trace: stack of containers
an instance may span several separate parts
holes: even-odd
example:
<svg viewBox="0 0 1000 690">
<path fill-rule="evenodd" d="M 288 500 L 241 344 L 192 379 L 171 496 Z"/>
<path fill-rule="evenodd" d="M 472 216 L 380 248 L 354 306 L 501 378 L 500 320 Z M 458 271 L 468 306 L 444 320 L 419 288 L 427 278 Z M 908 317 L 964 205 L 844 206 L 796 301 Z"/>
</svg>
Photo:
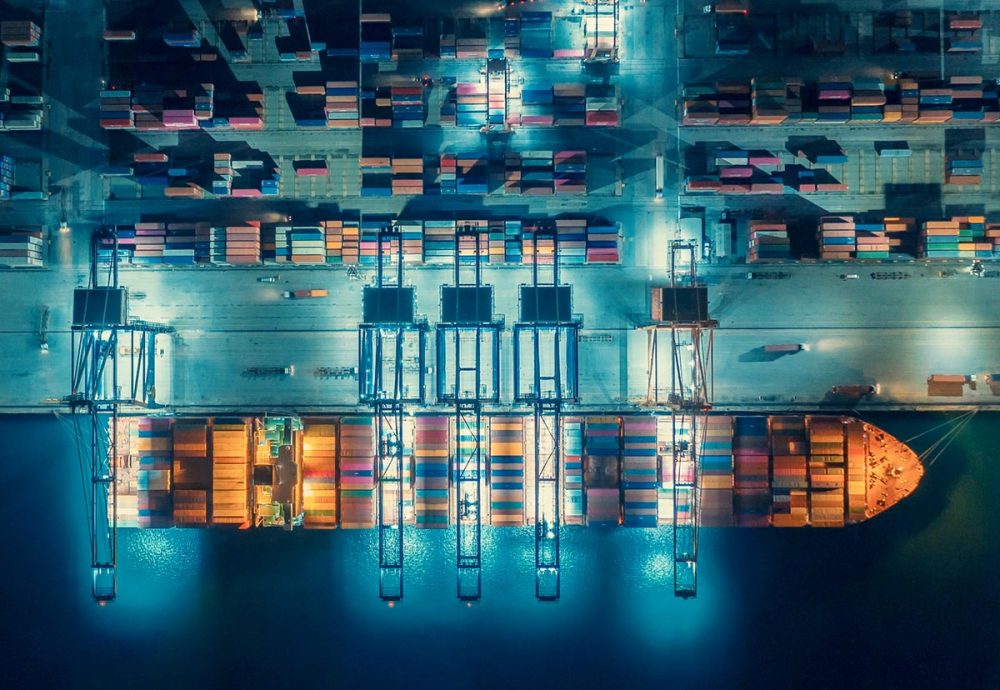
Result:
<svg viewBox="0 0 1000 690">
<path fill-rule="evenodd" d="M 938 81 L 925 81 L 920 83 L 919 92 L 919 114 L 915 122 L 920 123 L 937 123 L 950 121 L 952 117 L 953 94 L 950 86 Z"/>
<path fill-rule="evenodd" d="M 553 193 L 554 183 L 554 167 L 552 151 L 525 151 L 520 153 L 520 193 L 528 195 L 549 195 Z M 507 180 L 512 179 L 509 174 Z"/>
<path fill-rule="evenodd" d="M 210 262 L 214 264 L 237 265 L 249 265 L 261 263 L 262 256 L 261 249 L 261 234 L 260 221 L 248 221 L 242 226 L 211 227 L 211 236 Z"/>
<path fill-rule="evenodd" d="M 522 221 L 522 263 L 527 264 L 537 263 L 541 264 L 552 264 L 555 256 L 556 250 L 554 238 L 551 233 L 551 226 L 541 221 Z M 541 233 L 542 229 L 546 232 Z"/>
<path fill-rule="evenodd" d="M 891 250 L 890 239 L 885 230 L 885 224 L 881 222 L 856 222 L 855 226 L 856 232 L 856 246 L 855 259 L 889 259 Z"/>
<path fill-rule="evenodd" d="M 211 520 L 213 525 L 229 524 L 244 525 L 250 521 L 249 503 L 250 475 L 250 460 L 248 442 L 249 430 L 245 420 L 237 418 L 216 418 L 212 425 L 212 509 Z"/>
<path fill-rule="evenodd" d="M 392 37 L 392 60 L 407 59 L 420 59 L 424 57 L 423 45 L 424 35 L 422 26 L 394 26 L 391 31 Z"/>
<path fill-rule="evenodd" d="M 208 497 L 212 482 L 212 466 L 208 458 L 208 426 L 206 420 L 177 420 L 173 428 L 173 520 L 177 526 L 205 526 L 208 521 Z"/>
<path fill-rule="evenodd" d="M 302 468 L 303 526 L 308 529 L 333 529 L 337 524 L 336 426 L 333 419 L 304 420 L 302 448 Z"/>
<path fill-rule="evenodd" d="M 563 423 L 563 518 L 564 524 L 577 525 L 585 524 L 585 512 L 583 470 L 583 421 L 579 418 L 564 418 Z"/>
<path fill-rule="evenodd" d="M 622 457 L 622 478 L 624 513 L 624 525 L 628 527 L 657 527 L 657 422 L 655 416 L 628 416 L 623 418 Z"/>
<path fill-rule="evenodd" d="M 553 54 L 551 44 L 552 12 L 522 12 L 520 18 L 520 53 L 522 58 L 551 58 Z"/>
<path fill-rule="evenodd" d="M 844 437 L 845 433 L 844 426 L 840 418 L 811 416 L 809 420 L 809 481 L 810 491 L 809 500 L 811 525 L 821 527 L 840 527 L 844 525 L 845 515 L 845 491 L 846 471 Z"/>
<path fill-rule="evenodd" d="M 945 184 L 967 186 L 981 184 L 983 168 L 981 153 L 963 153 L 949 154 L 946 159 Z"/>
<path fill-rule="evenodd" d="M 0 155 L 0 199 L 9 199 L 15 182 L 15 175 L 16 167 L 14 159 L 10 156 L 6 155 Z"/>
<path fill-rule="evenodd" d="M 295 160 L 293 163 L 296 175 L 302 177 L 326 177 L 329 173 L 325 159 L 308 159 L 306 160 Z"/>
<path fill-rule="evenodd" d="M 213 156 L 213 170 L 212 193 L 221 196 L 228 196 L 231 192 L 234 175 L 234 171 L 232 165 L 232 153 L 215 153 Z"/>
<path fill-rule="evenodd" d="M 422 157 L 410 158 L 397 158 L 393 157 L 391 165 L 391 191 L 393 196 L 406 195 L 422 195 L 424 191 L 424 165 Z"/>
<path fill-rule="evenodd" d="M 714 125 L 719 123 L 719 99 L 714 87 L 710 85 L 686 85 L 683 90 L 684 99 L 682 125 Z"/>
<path fill-rule="evenodd" d="M 786 223 L 777 223 L 761 220 L 750 221 L 749 230 L 749 249 L 747 261 L 753 263 L 768 261 L 783 261 L 791 259 L 791 248 Z"/>
<path fill-rule="evenodd" d="M 364 88 L 361 93 L 360 104 L 360 118 L 359 122 L 361 127 L 391 127 L 393 123 L 392 116 L 391 93 L 389 87 Z"/>
<path fill-rule="evenodd" d="M 773 457 L 771 485 L 772 497 L 772 525 L 779 527 L 799 527 L 808 524 L 808 488 L 807 465 L 808 449 L 805 426 L 805 418 L 801 416 L 774 416 L 770 418 L 771 442 Z"/>
<path fill-rule="evenodd" d="M 848 81 L 835 79 L 828 81 L 820 81 L 817 86 L 817 107 L 818 119 L 822 122 L 826 123 L 847 122 L 851 119 L 852 83 Z"/>
<path fill-rule="evenodd" d="M 475 20 L 471 20 L 463 23 L 455 42 L 455 56 L 459 59 L 485 59 L 487 56 L 487 40 L 481 27 L 474 24 Z"/>
<path fill-rule="evenodd" d="M 915 238 L 915 218 L 886 217 L 881 220 L 888 238 L 889 249 L 891 254 L 900 254 L 912 256 L 916 255 Z"/>
<path fill-rule="evenodd" d="M 361 193 L 362 197 L 383 196 L 391 196 L 393 192 L 392 179 L 392 166 L 390 157 L 383 157 L 361 156 L 360 161 L 360 168 L 362 180 Z"/>
<path fill-rule="evenodd" d="M 326 262 L 326 246 L 324 230 L 321 226 L 297 226 L 285 228 L 289 251 L 290 262 L 294 264 L 321 264 Z"/>
<path fill-rule="evenodd" d="M 488 221 L 488 263 L 501 264 L 505 262 L 505 221 L 497 219 Z"/>
<path fill-rule="evenodd" d="M 588 526 L 617 526 L 620 522 L 620 442 L 620 421 L 618 417 L 586 417 L 585 460 L 586 516 Z"/>
<path fill-rule="evenodd" d="M 585 219 L 557 219 L 555 223 L 558 242 L 558 253 L 560 263 L 564 265 L 583 265 L 587 259 L 587 228 Z"/>
<path fill-rule="evenodd" d="M 523 417 L 508 417 L 492 416 L 490 420 L 490 521 L 493 526 L 519 526 L 524 524 L 524 484 L 525 480 L 524 459 Z"/>
<path fill-rule="evenodd" d="M 760 416 L 739 416 L 734 418 L 734 514 L 736 526 L 762 527 L 770 524 L 771 496 L 769 482 L 769 458 L 767 418 Z"/>
<path fill-rule="evenodd" d="M 196 262 L 197 225 L 193 223 L 181 223 L 141 222 L 134 225 L 135 234 L 132 262 L 138 264 L 160 264 L 191 265 Z"/>
<path fill-rule="evenodd" d="M 494 128 L 501 128 L 508 123 L 507 116 L 507 75 L 506 64 L 503 69 L 495 68 L 490 69 L 488 75 L 488 113 L 487 124 Z M 488 64 L 494 64 L 498 61 L 490 60 Z"/>
<path fill-rule="evenodd" d="M 360 258 L 360 223 L 355 221 L 349 222 L 345 221 L 342 226 L 342 246 L 341 255 L 342 263 L 346 265 L 358 265 Z"/>
<path fill-rule="evenodd" d="M 711 415 L 706 418 L 703 438 L 700 455 L 701 516 L 703 525 L 709 527 L 727 527 L 733 525 L 733 420 L 731 416 Z"/>
<path fill-rule="evenodd" d="M 363 417 L 345 417 L 341 419 L 340 428 L 340 517 L 341 527 L 348 529 L 370 529 L 375 525 L 374 485 L 375 444 L 372 416 Z"/>
<path fill-rule="evenodd" d="M 486 194 L 488 190 L 488 160 L 480 153 L 458 153 L 456 163 L 456 184 L 457 192 L 461 194 Z M 445 163 L 442 159 L 442 169 Z"/>
<path fill-rule="evenodd" d="M 504 163 L 504 175 L 503 194 L 517 194 L 521 193 L 522 187 L 522 180 L 521 157 L 518 153 L 508 151 L 505 156 Z"/>
<path fill-rule="evenodd" d="M 457 240 L 456 236 L 455 221 L 447 220 L 424 220 L 424 261 L 429 264 L 441 264 L 452 263 L 455 255 Z"/>
<path fill-rule="evenodd" d="M 846 260 L 854 258 L 857 247 L 857 240 L 856 224 L 853 216 L 822 216 L 819 221 L 818 236 L 821 259 L 830 260 Z"/>
<path fill-rule="evenodd" d="M 718 111 L 718 125 L 742 125 L 749 124 L 751 120 L 751 91 L 750 84 L 743 82 L 718 82 L 716 86 Z"/>
<path fill-rule="evenodd" d="M 6 46 L 29 47 L 36 47 L 40 46 L 41 30 L 34 22 L 28 20 L 18 21 L 9 20 L 0 22 L 0 43 Z"/>
<path fill-rule="evenodd" d="M 486 84 L 459 84 L 456 88 L 457 99 L 455 123 L 460 127 L 483 127 L 487 121 Z"/>
<path fill-rule="evenodd" d="M 586 88 L 585 119 L 586 126 L 602 126 L 617 127 L 620 123 L 620 102 L 615 85 L 588 84 Z"/>
<path fill-rule="evenodd" d="M 115 457 L 109 456 L 109 461 L 114 462 L 117 469 L 116 476 L 116 484 L 117 496 L 108 491 L 108 507 L 109 511 L 117 507 L 117 527 L 137 528 L 139 515 L 137 482 L 138 460 L 137 456 L 139 418 L 131 417 L 119 417 L 116 435 L 112 419 L 108 418 L 108 438 L 116 437 Z M 113 504 L 116 498 L 117 506 Z"/>
<path fill-rule="evenodd" d="M 657 451 L 660 470 L 658 478 L 658 522 L 659 526 L 672 525 L 674 521 L 674 494 L 673 439 L 674 432 L 673 423 L 677 424 L 677 438 L 686 442 L 689 438 L 691 421 L 689 417 L 679 415 L 675 416 L 657 416 Z"/>
<path fill-rule="evenodd" d="M 457 180 L 457 155 L 444 153 L 440 155 L 439 179 L 440 193 L 447 195 L 458 193 Z"/>
<path fill-rule="evenodd" d="M 486 262 L 489 258 L 489 248 L 488 225 L 486 220 L 470 220 L 458 219 L 455 227 L 467 233 L 474 231 L 474 235 L 464 234 L 458 237 L 458 253 L 460 262 L 464 264 L 473 264 L 477 261 Z"/>
<path fill-rule="evenodd" d="M 432 528 L 443 528 L 448 526 L 449 518 L 449 479 L 448 466 L 449 444 L 449 418 L 417 416 L 415 420 L 414 465 L 414 507 L 417 527 Z"/>
<path fill-rule="evenodd" d="M 946 41 L 947 51 L 951 53 L 975 53 L 982 51 L 982 39 L 980 33 L 983 25 L 982 20 L 975 16 L 959 14 L 953 14 L 948 17 L 947 24 L 948 31 Z"/>
<path fill-rule="evenodd" d="M 378 254 L 379 232 L 386 229 L 387 223 L 381 220 L 374 220 L 370 219 L 361 221 L 360 226 L 361 237 L 360 238 L 360 263 L 363 265 L 376 265 Z"/>
<path fill-rule="evenodd" d="M 867 453 L 864 423 L 857 419 L 851 419 L 846 423 L 845 428 L 847 460 L 847 522 L 852 523 L 863 521 L 866 517 L 867 499 Z"/>
<path fill-rule="evenodd" d="M 127 129 L 135 126 L 135 120 L 132 108 L 132 94 L 131 90 L 115 89 L 101 90 L 99 103 L 100 111 L 100 126 L 105 129 Z"/>
<path fill-rule="evenodd" d="M 585 94 L 585 86 L 581 84 L 557 84 L 552 87 L 553 99 L 553 124 L 557 126 L 583 126 L 587 124 L 587 104 Z"/>
<path fill-rule="evenodd" d="M 326 126 L 333 128 L 356 128 L 360 126 L 358 81 L 327 81 L 325 85 L 325 100 L 324 111 L 326 118 Z"/>
<path fill-rule="evenodd" d="M 523 256 L 522 235 L 522 221 L 518 220 L 509 220 L 504 222 L 504 262 L 511 264 L 520 264 L 524 262 Z"/>
<path fill-rule="evenodd" d="M 988 82 L 982 76 L 956 76 L 949 79 L 953 100 L 953 118 L 957 120 L 970 121 L 996 122 L 1000 117 L 997 101 L 998 95 L 997 86 L 993 80 Z"/>
<path fill-rule="evenodd" d="M 173 525 L 171 485 L 171 433 L 173 420 L 168 418 L 141 418 L 138 423 L 138 437 L 136 445 L 138 460 L 137 484 L 138 524 L 139 528 L 165 528 Z"/>
<path fill-rule="evenodd" d="M 520 87 L 519 93 L 512 93 L 511 115 L 508 121 L 512 124 L 518 124 L 526 126 L 552 126 L 554 122 L 553 106 L 554 98 L 553 89 L 550 83 L 545 82 L 527 87 Z M 514 96 L 519 96 L 519 104 L 514 100 Z"/>
<path fill-rule="evenodd" d="M 444 96 L 439 114 L 439 121 L 441 126 L 456 126 L 457 100 L 457 87 L 451 86 Z"/>
<path fill-rule="evenodd" d="M 895 122 L 902 122 L 911 123 L 916 121 L 920 113 L 919 85 L 916 79 L 904 78 L 897 82 L 899 105 L 886 105 L 884 121 L 888 123 Z"/>
<path fill-rule="evenodd" d="M 44 266 L 44 252 L 42 230 L 2 229 L 0 233 L 0 265 L 15 267 L 30 266 Z"/>
<path fill-rule="evenodd" d="M 880 122 L 883 118 L 884 107 L 887 101 L 885 93 L 885 85 L 881 79 L 855 78 L 852 83 L 851 108 L 851 122 Z"/>
<path fill-rule="evenodd" d="M 324 230 L 325 261 L 328 264 L 343 264 L 344 221 L 340 220 L 332 220 L 330 221 L 323 221 L 322 225 Z"/>
<path fill-rule="evenodd" d="M 588 221 L 586 244 L 586 262 L 594 264 L 600 263 L 615 264 L 619 263 L 620 259 L 618 240 L 618 231 L 617 226 L 594 220 Z"/>
<path fill-rule="evenodd" d="M 515 59 L 520 57 L 520 20 L 517 18 L 506 18 L 504 22 L 504 55 L 509 59 Z"/>
<path fill-rule="evenodd" d="M 454 23 L 454 19 L 445 19 L 442 23 L 442 29 L 439 35 L 439 58 L 456 58 L 457 54 L 456 47 L 457 43 Z"/>
<path fill-rule="evenodd" d="M 991 246 L 992 258 L 1000 258 L 1000 223 L 993 222 L 985 224 L 984 228 L 983 247 Z M 977 249 L 977 254 L 979 253 Z"/>
<path fill-rule="evenodd" d="M 423 262 L 423 224 L 421 220 L 414 221 L 399 221 L 397 225 L 403 245 L 403 262 L 409 264 L 419 264 Z"/>
<path fill-rule="evenodd" d="M 586 151 L 559 151 L 554 154 L 554 193 L 586 193 Z"/>
<path fill-rule="evenodd" d="M 392 59 L 391 43 L 392 35 L 391 16 L 387 14 L 377 14 L 367 13 L 360 16 L 361 32 L 359 54 L 362 61 L 387 61 Z"/>
<path fill-rule="evenodd" d="M 800 117 L 802 108 L 801 95 L 803 84 L 800 79 L 776 80 L 767 80 L 755 78 L 751 80 L 751 124 L 780 124 L 791 118 L 796 120 Z"/>
<path fill-rule="evenodd" d="M 929 259 L 952 258 L 963 259 L 992 258 L 994 254 L 995 238 L 987 235 L 985 216 L 955 216 L 947 221 L 924 221 L 920 240 L 921 244 L 920 257 Z"/>
<path fill-rule="evenodd" d="M 424 111 L 423 88 L 419 86 L 391 86 L 390 92 L 393 126 L 399 128 L 416 128 L 423 127 L 425 115 Z"/>
</svg>

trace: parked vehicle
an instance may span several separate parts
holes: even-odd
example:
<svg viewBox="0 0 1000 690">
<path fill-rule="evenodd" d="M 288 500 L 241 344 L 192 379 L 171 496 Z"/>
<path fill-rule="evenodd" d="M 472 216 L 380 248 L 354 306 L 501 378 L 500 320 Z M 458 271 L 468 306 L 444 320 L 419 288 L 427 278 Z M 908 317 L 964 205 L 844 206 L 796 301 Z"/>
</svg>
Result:
<svg viewBox="0 0 1000 690">
<path fill-rule="evenodd" d="M 307 290 L 286 291 L 282 292 L 282 296 L 287 299 L 323 298 L 328 296 L 328 290 L 324 289 L 309 289 Z"/>
<path fill-rule="evenodd" d="M 279 277 L 278 275 L 271 275 L 269 276 L 263 276 L 256 279 L 258 283 L 275 283 Z"/>
<path fill-rule="evenodd" d="M 779 344 L 764 345 L 764 351 L 771 353 L 786 353 L 784 352 L 792 353 L 801 351 L 805 349 L 804 345 L 800 343 L 783 343 Z"/>
</svg>

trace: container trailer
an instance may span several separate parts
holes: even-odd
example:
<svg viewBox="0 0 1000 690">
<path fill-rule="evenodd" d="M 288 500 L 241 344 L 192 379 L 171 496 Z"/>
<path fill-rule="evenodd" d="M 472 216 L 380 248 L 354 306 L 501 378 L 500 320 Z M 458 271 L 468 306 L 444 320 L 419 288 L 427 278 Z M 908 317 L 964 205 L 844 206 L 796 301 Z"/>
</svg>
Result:
<svg viewBox="0 0 1000 690">
<path fill-rule="evenodd" d="M 307 290 L 286 291 L 282 292 L 282 296 L 287 299 L 323 298 L 328 296 L 328 290 L 324 289 L 309 289 Z"/>
</svg>

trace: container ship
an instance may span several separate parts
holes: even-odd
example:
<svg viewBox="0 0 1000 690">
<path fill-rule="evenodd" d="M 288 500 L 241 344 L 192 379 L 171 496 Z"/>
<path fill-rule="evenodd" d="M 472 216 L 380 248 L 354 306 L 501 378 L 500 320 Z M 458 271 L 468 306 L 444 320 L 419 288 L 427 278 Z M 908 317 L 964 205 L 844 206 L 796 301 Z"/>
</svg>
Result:
<svg viewBox="0 0 1000 690">
<path fill-rule="evenodd" d="M 569 525 L 647 527 L 668 525 L 693 507 L 673 504 L 687 494 L 675 490 L 675 472 L 697 472 L 699 524 L 709 527 L 839 527 L 868 520 L 911 494 L 923 476 L 923 465 L 914 451 L 878 427 L 853 417 L 808 415 L 784 416 L 716 415 L 700 418 L 696 428 L 683 416 L 632 414 L 562 417 L 560 463 L 561 520 Z M 377 516 L 377 438 L 373 416 L 266 416 L 220 417 L 120 417 L 114 429 L 118 527 L 149 528 L 193 527 L 343 529 L 374 528 Z M 531 416 L 484 415 L 479 433 L 480 505 L 458 499 L 453 490 L 456 467 L 476 461 L 474 429 L 456 430 L 454 418 L 437 414 L 407 417 L 400 438 L 387 439 L 401 448 L 403 522 L 421 528 L 444 528 L 455 522 L 456 510 L 477 511 L 483 525 L 521 526 L 534 523 L 535 438 Z M 692 476 L 677 476 L 678 484 L 690 484 Z"/>
</svg>

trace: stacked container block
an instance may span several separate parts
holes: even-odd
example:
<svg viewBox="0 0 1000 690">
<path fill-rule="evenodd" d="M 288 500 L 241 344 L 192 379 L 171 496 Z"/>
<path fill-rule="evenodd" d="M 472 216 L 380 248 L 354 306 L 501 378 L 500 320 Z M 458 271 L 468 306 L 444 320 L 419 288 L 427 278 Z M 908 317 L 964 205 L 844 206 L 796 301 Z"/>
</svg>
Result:
<svg viewBox="0 0 1000 690">
<path fill-rule="evenodd" d="M 563 496 L 562 513 L 564 524 L 581 525 L 585 523 L 584 479 L 583 466 L 583 421 L 578 418 L 565 418 L 563 422 L 563 436 L 562 440 L 563 452 Z"/>
<path fill-rule="evenodd" d="M 242 419 L 215 418 L 212 427 L 212 510 L 211 520 L 213 525 L 247 525 L 250 519 L 249 504 L 250 474 L 249 441 L 249 432 L 246 421 Z"/>
<path fill-rule="evenodd" d="M 174 523 L 179 526 L 205 526 L 208 521 L 208 499 L 212 486 L 212 464 L 209 460 L 208 449 L 208 425 L 206 420 L 177 420 L 173 428 L 173 484 L 174 494 L 173 515 Z"/>
<path fill-rule="evenodd" d="M 810 522 L 813 526 L 828 527 L 836 527 L 843 526 L 845 521 L 845 493 L 846 483 L 845 433 L 844 426 L 840 418 L 814 416 L 809 419 L 809 483 L 810 489 L 809 500 Z"/>
<path fill-rule="evenodd" d="M 301 475 L 302 473 L 303 526 L 308 529 L 331 529 L 337 526 L 337 483 L 336 462 L 337 448 L 336 425 L 332 420 L 306 420 L 304 424 Z"/>
<path fill-rule="evenodd" d="M 524 485 L 525 481 L 524 442 L 524 417 L 503 417 L 495 416 L 490 419 L 490 463 L 489 467 L 490 487 L 490 523 L 495 526 L 519 526 L 524 524 L 525 510 Z"/>
<path fill-rule="evenodd" d="M 770 418 L 772 454 L 773 452 L 771 485 L 772 495 L 772 525 L 782 527 L 798 527 L 808 524 L 808 490 L 807 461 L 809 449 L 806 437 L 805 418 L 800 416 L 784 417 L 775 416 Z"/>
<path fill-rule="evenodd" d="M 624 525 L 630 527 L 657 527 L 657 420 L 652 415 L 644 417 L 624 417 L 622 424 L 622 479 L 624 510 Z"/>
<path fill-rule="evenodd" d="M 340 513 L 341 527 L 349 529 L 373 528 L 375 521 L 374 479 L 375 443 L 372 416 L 345 417 L 340 420 Z"/>
<path fill-rule="evenodd" d="M 448 526 L 449 518 L 449 417 L 415 417 L 414 468 L 414 508 L 417 527 L 428 528 L 443 528 Z"/>
<path fill-rule="evenodd" d="M 161 528 L 173 526 L 173 518 L 171 470 L 172 419 L 158 418 L 143 418 L 138 421 L 138 437 L 136 445 L 136 453 L 138 457 L 138 469 L 136 477 L 138 512 L 138 527 L 143 528 Z"/>
<path fill-rule="evenodd" d="M 620 421 L 618 417 L 586 417 L 585 453 L 586 520 L 588 526 L 617 526 L 620 521 L 620 442 Z"/>
<path fill-rule="evenodd" d="M 769 453 L 767 417 L 734 417 L 734 514 L 736 526 L 766 526 L 770 524 L 771 500 L 769 478 Z"/>
<path fill-rule="evenodd" d="M 731 416 L 713 415 L 704 419 L 701 438 L 700 465 L 701 507 L 702 525 L 709 527 L 723 527 L 732 526 L 734 521 L 733 508 L 734 503 L 733 484 L 733 420 Z"/>
</svg>

